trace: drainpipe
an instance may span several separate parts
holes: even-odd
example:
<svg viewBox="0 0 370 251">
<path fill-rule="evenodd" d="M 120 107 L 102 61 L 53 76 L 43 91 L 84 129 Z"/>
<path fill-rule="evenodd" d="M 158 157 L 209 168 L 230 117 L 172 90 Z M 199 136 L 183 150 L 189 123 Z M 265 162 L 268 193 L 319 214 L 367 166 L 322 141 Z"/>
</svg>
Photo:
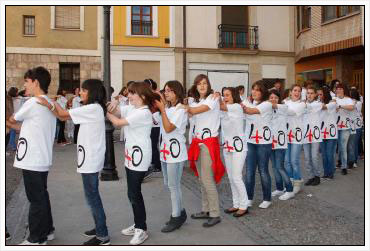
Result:
<svg viewBox="0 0 370 251">
<path fill-rule="evenodd" d="M 186 46 L 187 48 L 186 41 L 186 6 L 183 6 L 183 84 L 185 88 L 185 90 L 187 90 L 187 86 L 186 82 L 187 82 L 186 61 L 186 55 L 187 57 L 186 50 Z"/>
</svg>

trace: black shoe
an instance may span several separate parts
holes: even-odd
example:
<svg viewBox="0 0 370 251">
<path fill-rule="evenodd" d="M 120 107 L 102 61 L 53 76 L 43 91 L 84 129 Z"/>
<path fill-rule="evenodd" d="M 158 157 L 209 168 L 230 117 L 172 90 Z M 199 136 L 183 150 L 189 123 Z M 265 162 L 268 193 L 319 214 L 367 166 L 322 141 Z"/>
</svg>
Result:
<svg viewBox="0 0 370 251">
<path fill-rule="evenodd" d="M 327 178 L 327 180 L 333 180 L 334 179 L 334 175 L 328 175 Z"/>
<path fill-rule="evenodd" d="M 310 184 L 313 186 L 319 185 L 320 183 L 320 177 L 316 176 L 313 178 L 313 182 Z"/>
<path fill-rule="evenodd" d="M 181 214 L 180 216 L 183 223 L 186 221 L 187 217 L 186 210 L 184 209 L 182 209 Z M 171 214 L 170 218 L 171 219 L 164 224 L 167 225 L 168 225 L 172 218 L 173 218 Z"/>
<path fill-rule="evenodd" d="M 347 169 L 342 169 L 341 171 L 342 175 L 347 175 Z"/>
<path fill-rule="evenodd" d="M 211 227 L 221 222 L 221 221 L 220 217 L 210 217 L 207 222 L 203 223 L 203 227 Z"/>
<path fill-rule="evenodd" d="M 110 241 L 109 239 L 105 241 L 100 240 L 96 237 L 93 237 L 93 238 L 83 243 L 83 245 L 93 246 L 104 245 L 110 245 Z"/>
<path fill-rule="evenodd" d="M 144 180 L 144 181 L 148 179 L 152 176 L 153 176 L 153 169 L 147 169 L 149 170 L 145 173 Z"/>
<path fill-rule="evenodd" d="M 352 169 L 354 164 L 353 162 L 349 162 L 348 165 L 348 169 Z"/>
<path fill-rule="evenodd" d="M 11 238 L 10 234 L 7 232 L 6 233 L 6 240 L 10 240 Z"/>
<path fill-rule="evenodd" d="M 324 175 L 320 178 L 325 179 L 326 179 L 330 176 L 328 175 Z"/>
<path fill-rule="evenodd" d="M 87 237 L 95 237 L 96 235 L 96 231 L 97 230 L 93 229 L 85 232 L 84 233 L 83 235 Z"/>
<path fill-rule="evenodd" d="M 166 233 L 171 232 L 181 227 L 183 223 L 181 214 L 180 216 L 176 217 L 171 217 L 170 221 L 161 229 L 161 232 Z"/>
<path fill-rule="evenodd" d="M 208 219 L 210 218 L 209 213 L 210 212 L 198 212 L 200 213 L 195 213 L 191 215 L 191 218 L 194 219 Z"/>
<path fill-rule="evenodd" d="M 309 179 L 304 185 L 307 186 L 312 185 L 312 184 L 314 180 L 314 178 Z"/>
</svg>

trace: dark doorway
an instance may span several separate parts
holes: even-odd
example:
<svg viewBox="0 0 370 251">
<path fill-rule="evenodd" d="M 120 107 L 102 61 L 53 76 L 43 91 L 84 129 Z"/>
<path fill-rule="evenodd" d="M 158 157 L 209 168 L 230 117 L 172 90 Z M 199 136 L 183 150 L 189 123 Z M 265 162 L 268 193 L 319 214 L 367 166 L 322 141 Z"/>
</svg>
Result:
<svg viewBox="0 0 370 251">
<path fill-rule="evenodd" d="M 72 93 L 75 88 L 80 86 L 80 63 L 59 63 L 59 88 L 67 91 Z"/>
</svg>

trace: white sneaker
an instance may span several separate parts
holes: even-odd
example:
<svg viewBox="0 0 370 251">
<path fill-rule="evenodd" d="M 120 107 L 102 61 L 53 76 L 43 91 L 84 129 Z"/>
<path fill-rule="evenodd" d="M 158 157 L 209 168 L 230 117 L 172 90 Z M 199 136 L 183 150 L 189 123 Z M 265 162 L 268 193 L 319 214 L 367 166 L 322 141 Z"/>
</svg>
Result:
<svg viewBox="0 0 370 251">
<path fill-rule="evenodd" d="M 25 240 L 21 243 L 18 245 L 46 245 L 47 243 L 47 241 L 40 243 L 36 242 L 36 243 L 29 242 L 27 239 Z"/>
<path fill-rule="evenodd" d="M 295 194 L 294 192 L 286 192 L 278 198 L 280 199 L 278 200 L 284 200 L 282 201 L 287 200 L 293 198 L 294 198 Z"/>
<path fill-rule="evenodd" d="M 266 209 L 272 204 L 271 201 L 264 201 L 258 206 L 261 207 L 259 208 Z"/>
<path fill-rule="evenodd" d="M 276 190 L 272 192 L 271 195 L 272 197 L 279 196 L 284 194 L 284 191 Z"/>
<path fill-rule="evenodd" d="M 354 163 L 353 166 L 355 168 L 357 168 L 358 167 L 356 163 Z"/>
<path fill-rule="evenodd" d="M 253 200 L 247 200 L 247 207 L 252 207 L 253 203 Z"/>
<path fill-rule="evenodd" d="M 141 229 L 135 229 L 135 233 L 133 238 L 130 240 L 130 244 L 133 245 L 138 245 L 143 243 L 148 237 L 148 236 L 147 232 Z"/>
<path fill-rule="evenodd" d="M 49 241 L 51 241 L 55 239 L 55 237 L 54 232 L 50 232 L 52 233 L 48 234 L 47 239 Z"/>
<path fill-rule="evenodd" d="M 133 236 L 135 233 L 135 224 L 127 228 L 122 230 L 121 233 L 124 235 L 129 236 Z"/>
</svg>

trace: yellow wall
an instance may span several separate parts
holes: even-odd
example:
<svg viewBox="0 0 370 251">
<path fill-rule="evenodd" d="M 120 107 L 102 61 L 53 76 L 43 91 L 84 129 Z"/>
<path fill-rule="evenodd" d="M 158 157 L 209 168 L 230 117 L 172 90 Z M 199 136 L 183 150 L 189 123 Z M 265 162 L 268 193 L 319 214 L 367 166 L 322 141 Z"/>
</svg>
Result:
<svg viewBox="0 0 370 251">
<path fill-rule="evenodd" d="M 126 6 L 114 6 L 114 15 L 113 20 L 114 38 L 113 45 L 138 46 L 166 47 L 170 45 L 165 43 L 165 38 L 169 38 L 170 35 L 169 30 L 169 24 L 170 20 L 169 13 L 169 6 L 158 6 L 158 37 L 146 37 L 126 36 Z M 131 8 L 131 6 L 128 7 Z"/>
<path fill-rule="evenodd" d="M 81 49 L 97 50 L 97 6 L 85 6 L 84 11 L 84 31 L 66 30 L 52 30 L 50 27 L 51 6 L 6 6 L 6 47 L 20 47 L 43 48 Z M 28 37 L 23 35 L 23 15 L 35 15 L 35 32 L 36 36 Z"/>
</svg>

